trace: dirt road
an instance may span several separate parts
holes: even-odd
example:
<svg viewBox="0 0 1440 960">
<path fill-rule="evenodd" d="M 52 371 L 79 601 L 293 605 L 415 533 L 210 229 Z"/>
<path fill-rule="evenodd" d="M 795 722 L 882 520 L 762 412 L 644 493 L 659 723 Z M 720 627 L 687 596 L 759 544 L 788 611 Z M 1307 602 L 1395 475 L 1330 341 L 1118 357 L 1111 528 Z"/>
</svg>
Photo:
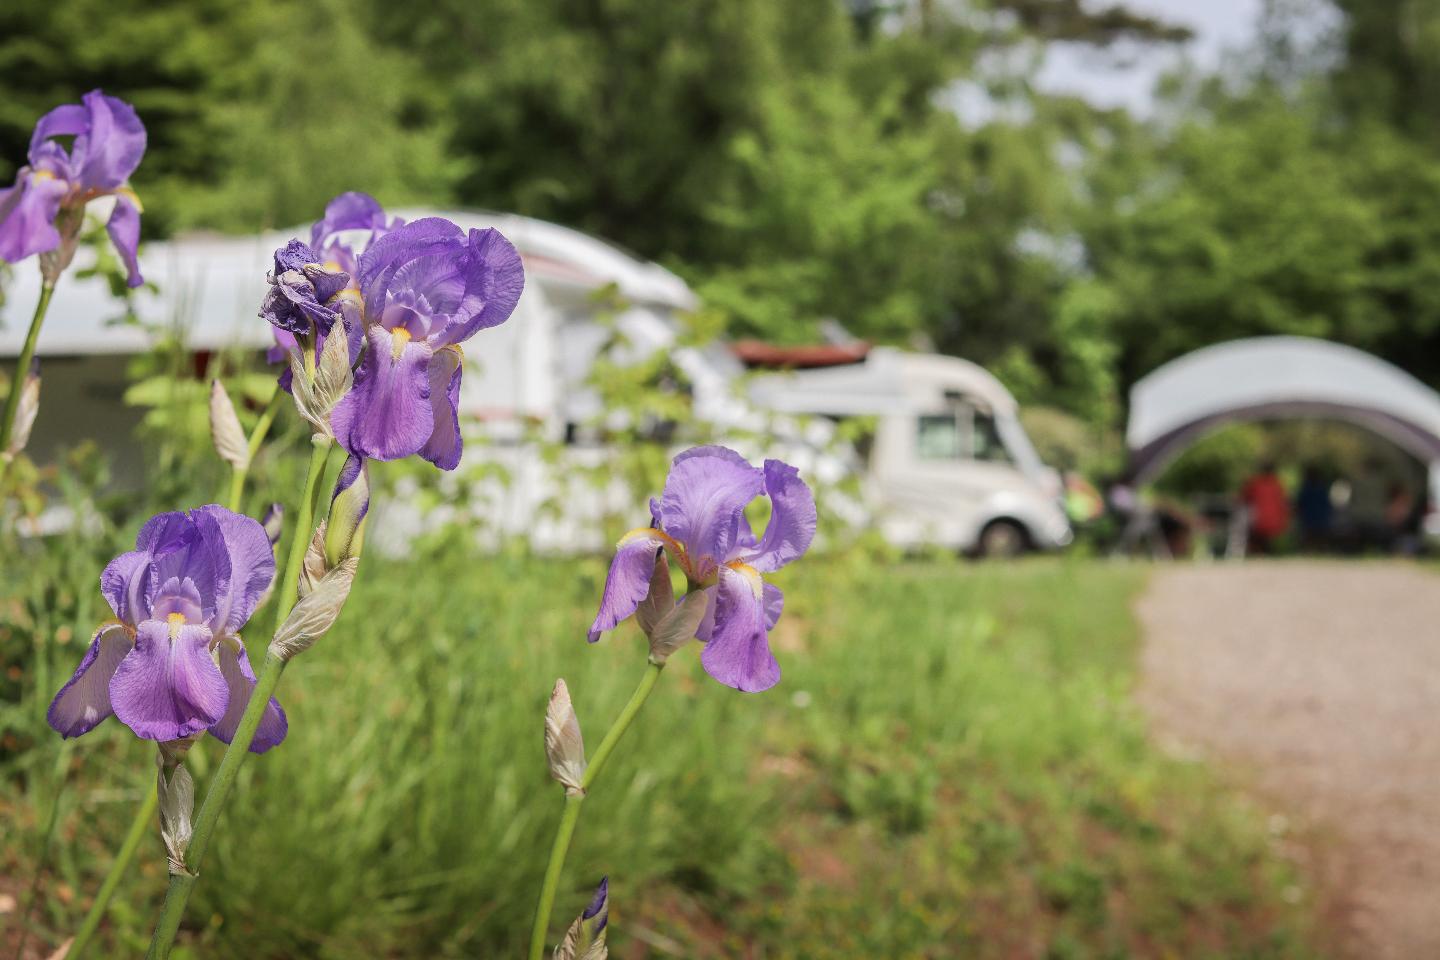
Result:
<svg viewBox="0 0 1440 960">
<path fill-rule="evenodd" d="M 1440 574 L 1408 564 L 1296 561 L 1158 568 L 1137 609 L 1146 639 L 1139 697 L 1161 736 L 1188 745 L 1227 768 L 1271 802 L 1334 841 L 1317 877 L 1334 924 L 1339 956 L 1373 958 L 1440 958 Z"/>
</svg>

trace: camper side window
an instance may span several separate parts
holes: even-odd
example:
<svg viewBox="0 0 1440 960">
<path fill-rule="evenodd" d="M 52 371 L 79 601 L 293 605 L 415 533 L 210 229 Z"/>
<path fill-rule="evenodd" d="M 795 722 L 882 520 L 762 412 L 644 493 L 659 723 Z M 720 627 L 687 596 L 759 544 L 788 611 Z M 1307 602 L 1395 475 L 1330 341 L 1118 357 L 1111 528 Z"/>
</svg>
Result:
<svg viewBox="0 0 1440 960">
<path fill-rule="evenodd" d="M 974 459 L 985 461 L 1005 463 L 1011 462 L 1011 458 L 1001 438 L 994 417 L 982 411 L 974 411 L 973 422 Z"/>
<path fill-rule="evenodd" d="M 917 455 L 919 459 L 927 460 L 959 459 L 967 456 L 963 443 L 956 415 L 951 413 L 940 415 L 923 415 L 919 417 L 917 425 Z"/>
<path fill-rule="evenodd" d="M 919 460 L 974 460 L 1005 463 L 1012 461 L 1000 436 L 994 419 L 989 413 L 965 404 L 957 404 L 954 413 L 923 415 L 918 418 L 916 452 Z"/>
</svg>

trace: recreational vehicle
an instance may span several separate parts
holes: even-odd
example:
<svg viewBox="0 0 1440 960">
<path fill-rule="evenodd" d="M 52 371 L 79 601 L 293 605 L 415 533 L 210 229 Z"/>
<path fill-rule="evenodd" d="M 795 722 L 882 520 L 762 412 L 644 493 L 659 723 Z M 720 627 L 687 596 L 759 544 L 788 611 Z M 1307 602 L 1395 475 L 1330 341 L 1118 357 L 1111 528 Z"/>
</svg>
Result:
<svg viewBox="0 0 1440 960">
<path fill-rule="evenodd" d="M 989 556 L 1059 548 L 1068 544 L 1073 536 L 1062 505 L 1060 476 L 1040 460 L 1019 421 L 1017 402 L 998 380 L 976 364 L 954 357 L 880 348 L 868 351 L 860 361 L 836 366 L 762 375 L 751 385 L 749 396 L 757 405 L 779 412 L 836 418 L 873 417 L 874 433 L 862 451 L 869 494 L 880 529 L 890 542 L 907 547 L 932 545 Z"/>
</svg>

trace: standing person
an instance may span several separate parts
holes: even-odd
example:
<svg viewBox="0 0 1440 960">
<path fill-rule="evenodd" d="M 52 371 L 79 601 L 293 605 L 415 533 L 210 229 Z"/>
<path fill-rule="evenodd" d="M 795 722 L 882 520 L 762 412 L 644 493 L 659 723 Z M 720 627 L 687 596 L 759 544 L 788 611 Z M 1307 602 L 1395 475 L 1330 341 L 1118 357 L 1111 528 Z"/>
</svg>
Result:
<svg viewBox="0 0 1440 960">
<path fill-rule="evenodd" d="M 1295 508 L 1300 530 L 1302 548 L 1308 550 L 1324 550 L 1329 546 L 1334 516 L 1334 509 L 1331 497 L 1331 484 L 1315 464 L 1305 466 L 1301 484 L 1296 496 Z"/>
<path fill-rule="evenodd" d="M 1273 552 L 1275 541 L 1286 532 L 1290 523 L 1290 507 L 1289 500 L 1283 485 L 1276 474 L 1274 463 L 1266 462 L 1261 465 L 1260 470 L 1245 483 L 1241 493 L 1241 499 L 1248 509 L 1250 526 L 1249 550 L 1256 554 L 1268 554 Z"/>
</svg>

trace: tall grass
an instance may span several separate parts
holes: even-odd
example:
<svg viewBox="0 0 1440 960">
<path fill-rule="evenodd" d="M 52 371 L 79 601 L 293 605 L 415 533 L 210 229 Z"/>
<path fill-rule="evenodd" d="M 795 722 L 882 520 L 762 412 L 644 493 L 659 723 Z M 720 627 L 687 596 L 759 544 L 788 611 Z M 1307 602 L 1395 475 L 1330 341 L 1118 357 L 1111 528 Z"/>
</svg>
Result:
<svg viewBox="0 0 1440 960">
<path fill-rule="evenodd" d="M 744 696 L 705 679 L 692 651 L 677 656 L 588 806 L 556 915 L 576 913 L 603 872 L 612 875 L 613 950 L 617 957 L 1294 956 L 1306 953 L 1307 919 L 1289 870 L 1270 847 L 1260 814 L 1218 787 L 1203 770 L 1158 755 L 1129 701 L 1135 636 L 1127 605 L 1142 579 L 1132 568 L 1077 564 L 875 566 L 857 557 L 803 563 L 781 577 L 788 606 L 775 640 L 786 677 L 771 693 Z M 247 767 L 216 839 L 182 943 L 198 958 L 502 957 L 520 953 L 561 796 L 544 769 L 541 719 L 552 680 L 565 676 L 588 734 L 598 738 L 644 669 L 644 642 L 628 625 L 595 647 L 582 639 L 605 573 L 602 561 L 551 561 L 519 553 L 479 555 L 449 543 L 402 563 L 367 556 L 359 585 L 338 627 L 288 673 L 280 694 L 292 722 L 288 741 Z M 115 722 L 75 745 L 35 940 L 51 945 L 77 922 L 141 789 L 150 788 L 150 752 Z M 24 717 L 34 744 L 11 756 L 3 794 L 5 874 L 23 881 L 30 875 L 49 796 L 41 777 L 60 745 L 36 726 L 46 690 L 25 681 L 12 724 Z M 114 908 L 106 956 L 138 956 L 163 885 L 163 856 L 156 838 Z M 54 669 L 69 671 L 81 648 L 70 642 Z"/>
</svg>

